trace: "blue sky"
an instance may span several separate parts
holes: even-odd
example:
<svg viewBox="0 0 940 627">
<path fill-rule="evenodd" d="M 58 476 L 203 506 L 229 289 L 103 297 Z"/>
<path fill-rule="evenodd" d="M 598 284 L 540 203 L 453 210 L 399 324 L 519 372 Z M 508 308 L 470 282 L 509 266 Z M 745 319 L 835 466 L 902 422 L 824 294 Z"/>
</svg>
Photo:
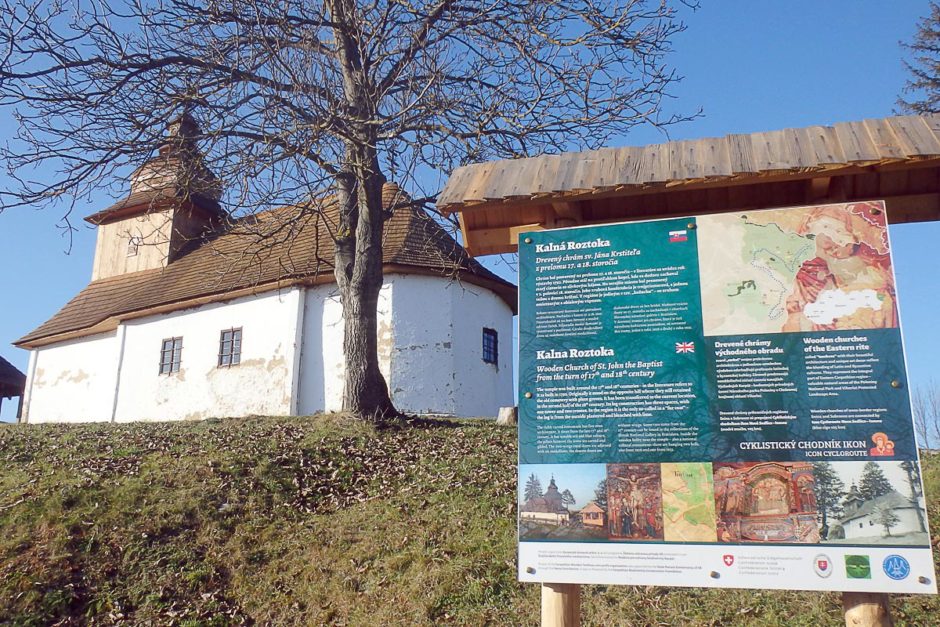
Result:
<svg viewBox="0 0 940 627">
<path fill-rule="evenodd" d="M 927 1 L 792 1 L 784 2 L 713 0 L 694 13 L 684 12 L 689 29 L 676 38 L 671 61 L 685 78 L 675 89 L 668 107 L 686 111 L 703 108 L 704 117 L 671 129 L 668 139 L 656 128 L 639 129 L 615 144 L 640 145 L 674 139 L 690 139 L 890 116 L 905 78 L 899 40 L 910 41 L 919 18 L 929 10 Z M 73 219 L 80 227 L 71 244 L 57 227 L 59 213 L 22 208 L 0 213 L 0 266 L 4 269 L 0 286 L 0 354 L 25 372 L 29 354 L 9 344 L 43 322 L 86 284 L 90 277 L 95 232 L 78 219 L 109 205 L 109 197 L 105 194 L 76 207 Z M 933 223 L 892 227 L 891 232 L 911 381 L 916 385 L 929 381 L 940 369 L 940 340 L 932 327 L 938 282 L 934 272 L 940 265 L 940 225 Z M 15 125 L 9 110 L 0 111 L 0 140 L 8 136 Z M 0 418 L 13 419 L 14 403 L 5 403 Z M 0 187 L 9 183 L 0 173 Z"/>
</svg>

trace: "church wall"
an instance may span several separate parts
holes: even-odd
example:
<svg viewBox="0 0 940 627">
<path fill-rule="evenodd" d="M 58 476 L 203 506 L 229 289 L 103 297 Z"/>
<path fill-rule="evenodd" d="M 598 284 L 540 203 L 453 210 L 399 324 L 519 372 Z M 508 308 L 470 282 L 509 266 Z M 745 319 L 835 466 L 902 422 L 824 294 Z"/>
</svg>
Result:
<svg viewBox="0 0 940 627">
<path fill-rule="evenodd" d="M 30 423 L 57 422 L 87 422 L 110 421 L 115 390 L 115 383 L 119 347 L 115 333 L 108 333 L 32 350 L 29 378 L 26 385 L 27 397 L 24 401 L 24 421 Z"/>
<path fill-rule="evenodd" d="M 342 409 L 344 378 L 342 309 L 336 286 L 329 284 L 262 294 L 124 322 L 114 333 L 36 349 L 25 409 L 29 422 L 109 421 L 176 420 L 258 415 L 308 414 Z M 494 417 L 500 405 L 512 405 L 512 314 L 507 305 L 489 290 L 439 277 L 388 274 L 379 296 L 378 348 L 380 365 L 396 406 L 405 412 Z M 236 366 L 218 368 L 220 331 L 242 328 L 241 363 Z M 182 336 L 182 357 L 178 373 L 159 374 L 162 340 Z M 499 368 L 482 361 L 482 327 L 499 331 Z"/>
<path fill-rule="evenodd" d="M 444 278 L 409 275 L 390 275 L 385 279 L 394 283 L 393 298 L 394 314 L 391 331 L 393 346 L 391 353 L 392 372 L 388 382 L 393 402 L 399 411 L 422 414 L 426 413 L 456 415 L 458 411 L 455 396 L 455 372 L 453 347 L 454 317 L 450 294 L 453 284 Z"/>
<path fill-rule="evenodd" d="M 451 289 L 452 307 L 454 312 L 455 396 L 458 416 L 497 416 L 500 406 L 514 406 L 512 361 L 514 352 L 513 335 L 513 313 L 509 306 L 493 292 L 474 285 L 454 283 Z M 498 365 L 483 362 L 482 330 L 485 326 L 498 332 Z"/>
<path fill-rule="evenodd" d="M 342 384 L 342 330 L 341 309 L 335 285 L 321 285 L 307 288 L 304 293 L 303 340 L 298 381 L 298 395 L 297 412 L 303 416 L 327 409 L 327 389 L 335 407 L 337 394 L 341 404 Z"/>
<path fill-rule="evenodd" d="M 500 406 L 512 405 L 512 311 L 496 294 L 483 288 L 442 277 L 414 275 L 394 275 L 394 307 L 392 371 L 390 386 L 395 404 L 400 410 L 418 413 L 440 413 L 462 417 L 495 416 Z M 496 330 L 499 338 L 498 367 L 482 361 L 482 331 L 484 327 Z"/>
<path fill-rule="evenodd" d="M 343 352 L 344 331 L 341 304 L 337 287 L 334 283 L 309 287 L 305 291 L 305 299 L 303 323 L 303 343 L 300 366 L 297 413 L 307 415 L 322 411 L 340 411 L 342 407 L 345 371 Z M 379 294 L 378 311 L 378 355 L 380 369 L 388 381 L 391 346 L 391 315 L 392 283 L 387 279 Z"/>
<path fill-rule="evenodd" d="M 127 322 L 124 355 L 116 415 L 116 421 L 202 419 L 212 417 L 236 417 L 254 414 L 283 415 L 290 413 L 298 304 L 303 290 L 294 289 L 257 295 Z M 240 327 L 243 331 L 240 364 L 229 367 L 218 367 L 220 335 L 223 330 Z M 160 351 L 163 339 L 182 337 L 182 351 L 179 373 L 159 374 Z"/>
</svg>

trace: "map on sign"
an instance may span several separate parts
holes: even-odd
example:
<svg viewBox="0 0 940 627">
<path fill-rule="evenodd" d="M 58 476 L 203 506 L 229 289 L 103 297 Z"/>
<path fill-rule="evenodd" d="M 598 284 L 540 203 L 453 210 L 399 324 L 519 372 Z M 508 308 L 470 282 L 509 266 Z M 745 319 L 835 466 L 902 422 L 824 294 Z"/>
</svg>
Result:
<svg viewBox="0 0 940 627">
<path fill-rule="evenodd" d="M 712 467 L 711 463 L 663 463 L 661 467 L 664 532 L 666 541 L 693 542 L 715 542 L 717 538 L 716 521 L 716 513 L 713 488 Z"/>
<path fill-rule="evenodd" d="M 704 331 L 706 335 L 773 333 L 868 328 L 892 328 L 897 326 L 894 283 L 889 253 L 886 220 L 878 202 L 848 204 L 848 211 L 833 205 L 809 208 L 805 211 L 777 210 L 704 216 L 698 218 Z"/>
</svg>

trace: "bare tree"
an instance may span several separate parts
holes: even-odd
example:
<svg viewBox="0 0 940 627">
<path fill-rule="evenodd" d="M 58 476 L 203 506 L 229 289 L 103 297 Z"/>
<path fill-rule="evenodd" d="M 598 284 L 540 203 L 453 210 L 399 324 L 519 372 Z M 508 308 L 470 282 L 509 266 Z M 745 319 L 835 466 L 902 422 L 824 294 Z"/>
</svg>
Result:
<svg viewBox="0 0 940 627">
<path fill-rule="evenodd" d="M 931 445 L 940 442 L 940 388 L 932 381 L 927 384 L 915 386 L 912 391 L 912 407 L 914 422 L 915 434 L 922 447 L 930 449 Z"/>
<path fill-rule="evenodd" d="M 682 118 L 661 113 L 668 86 L 678 78 L 665 62 L 672 37 L 683 29 L 670 2 L 641 0 L 491 1 L 486 2 L 309 0 L 0 0 L 0 105 L 13 110 L 19 125 L 18 138 L 0 152 L 20 186 L 0 193 L 1 207 L 59 203 L 67 226 L 74 201 L 119 179 L 114 175 L 142 162 L 161 144 L 165 122 L 185 109 L 201 129 L 193 138 L 224 186 L 223 205 L 235 215 L 280 204 L 296 208 L 282 213 L 283 223 L 261 235 L 289 239 L 295 220 L 321 211 L 326 192 L 338 207 L 338 218 L 327 225 L 336 244 L 333 265 L 344 311 L 346 375 L 344 408 L 363 417 L 394 413 L 377 360 L 376 311 L 382 276 L 383 183 L 392 178 L 420 200 L 432 199 L 445 173 L 469 161 L 596 147 L 640 124 L 668 125 Z"/>
<path fill-rule="evenodd" d="M 909 77 L 897 102 L 899 110 L 906 113 L 927 114 L 940 112 L 940 5 L 932 0 L 929 4 L 929 14 L 921 19 L 912 42 L 900 44 L 911 54 L 910 60 L 903 61 Z"/>
</svg>

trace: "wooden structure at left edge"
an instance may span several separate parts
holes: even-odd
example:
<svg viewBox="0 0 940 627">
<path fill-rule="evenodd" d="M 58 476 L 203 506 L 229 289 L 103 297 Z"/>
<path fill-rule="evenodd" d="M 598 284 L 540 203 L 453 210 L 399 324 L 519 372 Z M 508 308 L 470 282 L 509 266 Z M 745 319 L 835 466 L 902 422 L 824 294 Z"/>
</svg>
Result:
<svg viewBox="0 0 940 627">
<path fill-rule="evenodd" d="M 4 398 L 20 397 L 17 413 L 17 419 L 19 420 L 22 409 L 22 403 L 26 380 L 26 376 L 6 360 L 0 357 L 0 407 Z"/>
<path fill-rule="evenodd" d="M 940 220 L 940 115 L 897 117 L 667 143 L 636 147 L 613 148 L 469 165 L 456 170 L 439 196 L 436 206 L 446 214 L 457 213 L 466 249 L 475 255 L 516 252 L 519 233 L 542 229 L 784 207 L 869 200 L 885 200 L 890 224 Z M 843 594 L 847 620 L 856 625 L 890 625 L 885 595 Z M 577 586 L 544 586 L 542 599 L 561 604 L 564 599 L 551 600 L 556 593 L 575 603 Z"/>
</svg>

